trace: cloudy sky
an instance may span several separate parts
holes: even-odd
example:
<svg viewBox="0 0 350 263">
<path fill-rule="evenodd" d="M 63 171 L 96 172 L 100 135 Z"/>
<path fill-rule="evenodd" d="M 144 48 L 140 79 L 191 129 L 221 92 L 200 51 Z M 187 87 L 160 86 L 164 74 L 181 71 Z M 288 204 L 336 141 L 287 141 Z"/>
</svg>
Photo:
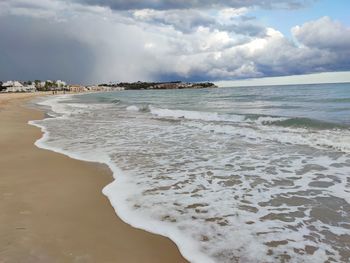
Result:
<svg viewBox="0 0 350 263">
<path fill-rule="evenodd" d="M 35 79 L 61 79 L 77 83 L 90 83 L 116 81 L 154 80 L 158 81 L 175 80 L 198 81 L 240 80 L 329 72 L 350 72 L 350 0 L 175 0 L 0 0 L 0 80 L 18 79 L 22 80 Z"/>
</svg>

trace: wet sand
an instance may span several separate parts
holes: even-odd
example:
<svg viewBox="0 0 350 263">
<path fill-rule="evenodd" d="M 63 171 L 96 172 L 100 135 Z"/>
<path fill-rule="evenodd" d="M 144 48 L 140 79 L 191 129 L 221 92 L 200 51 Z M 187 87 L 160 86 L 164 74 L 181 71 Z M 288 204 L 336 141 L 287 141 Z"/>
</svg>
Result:
<svg viewBox="0 0 350 263">
<path fill-rule="evenodd" d="M 71 159 L 66 156 L 37 148 L 33 143 L 43 135 L 38 128 L 28 125 L 28 120 L 44 118 L 45 113 L 22 106 L 32 97 L 40 94 L 0 94 L 0 250 L 0 262 L 102 262 L 186 262 L 180 254 L 175 244 L 166 238 L 133 228 L 121 221 L 116 215 L 108 200 L 101 192 L 102 188 L 112 180 L 111 171 L 105 166 Z"/>
</svg>

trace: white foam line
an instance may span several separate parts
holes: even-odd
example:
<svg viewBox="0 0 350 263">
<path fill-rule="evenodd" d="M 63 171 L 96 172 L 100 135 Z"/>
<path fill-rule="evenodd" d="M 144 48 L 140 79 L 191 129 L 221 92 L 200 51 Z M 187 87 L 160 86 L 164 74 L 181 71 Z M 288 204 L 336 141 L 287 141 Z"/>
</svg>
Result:
<svg viewBox="0 0 350 263">
<path fill-rule="evenodd" d="M 212 263 L 215 261 L 200 251 L 199 246 L 191 239 L 187 237 L 168 223 L 149 219 L 141 218 L 127 206 L 124 200 L 130 190 L 123 187 L 123 183 L 127 183 L 127 175 L 120 169 L 107 157 L 98 159 L 87 158 L 77 154 L 54 147 L 49 146 L 44 142 L 48 141 L 50 133 L 44 126 L 39 124 L 34 120 L 28 122 L 29 125 L 35 126 L 41 129 L 43 136 L 34 143 L 39 148 L 52 151 L 61 154 L 65 155 L 73 159 L 104 164 L 108 165 L 113 174 L 114 181 L 103 188 L 102 193 L 107 196 L 118 217 L 128 224 L 135 228 L 143 229 L 143 230 L 170 238 L 177 246 L 181 254 L 190 262 L 208 263 Z M 63 118 L 64 116 L 56 117 L 54 118 Z M 118 193 L 118 198 L 116 198 L 116 193 Z M 47 106 L 51 104 L 43 104 Z"/>
<path fill-rule="evenodd" d="M 139 107 L 138 107 L 134 105 L 130 106 L 125 109 L 128 111 L 136 111 L 136 112 L 140 110 Z"/>
<path fill-rule="evenodd" d="M 216 121 L 238 122 L 240 122 L 244 121 L 245 117 L 244 116 L 236 115 L 221 115 L 215 112 L 201 112 L 197 111 L 179 110 L 174 110 L 158 108 L 150 106 L 150 110 L 151 114 L 152 114 L 159 117 L 163 117 L 184 118 L 190 120 Z"/>
</svg>

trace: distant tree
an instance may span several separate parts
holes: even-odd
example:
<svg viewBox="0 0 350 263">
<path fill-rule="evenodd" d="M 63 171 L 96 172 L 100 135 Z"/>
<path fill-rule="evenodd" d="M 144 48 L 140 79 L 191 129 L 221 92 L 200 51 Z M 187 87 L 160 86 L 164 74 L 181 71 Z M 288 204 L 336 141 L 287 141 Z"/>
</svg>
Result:
<svg viewBox="0 0 350 263">
<path fill-rule="evenodd" d="M 35 86 L 38 91 L 42 91 L 41 82 L 40 80 L 36 80 L 34 81 L 35 85 Z"/>
</svg>

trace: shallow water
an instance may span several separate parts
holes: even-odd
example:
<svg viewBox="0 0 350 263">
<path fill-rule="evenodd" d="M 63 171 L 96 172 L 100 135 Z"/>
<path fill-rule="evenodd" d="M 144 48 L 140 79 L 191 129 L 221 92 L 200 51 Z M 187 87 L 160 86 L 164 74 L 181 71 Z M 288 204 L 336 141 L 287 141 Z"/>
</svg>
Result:
<svg viewBox="0 0 350 263">
<path fill-rule="evenodd" d="M 311 85 L 190 90 L 132 91 L 53 97 L 39 103 L 50 108 L 50 114 L 54 117 L 32 123 L 43 128 L 47 134 L 36 145 L 60 152 L 75 158 L 108 163 L 114 172 L 117 180 L 103 189 L 120 217 L 134 226 L 168 236 L 175 241 L 186 258 L 194 262 L 350 262 L 350 84 Z"/>
</svg>

